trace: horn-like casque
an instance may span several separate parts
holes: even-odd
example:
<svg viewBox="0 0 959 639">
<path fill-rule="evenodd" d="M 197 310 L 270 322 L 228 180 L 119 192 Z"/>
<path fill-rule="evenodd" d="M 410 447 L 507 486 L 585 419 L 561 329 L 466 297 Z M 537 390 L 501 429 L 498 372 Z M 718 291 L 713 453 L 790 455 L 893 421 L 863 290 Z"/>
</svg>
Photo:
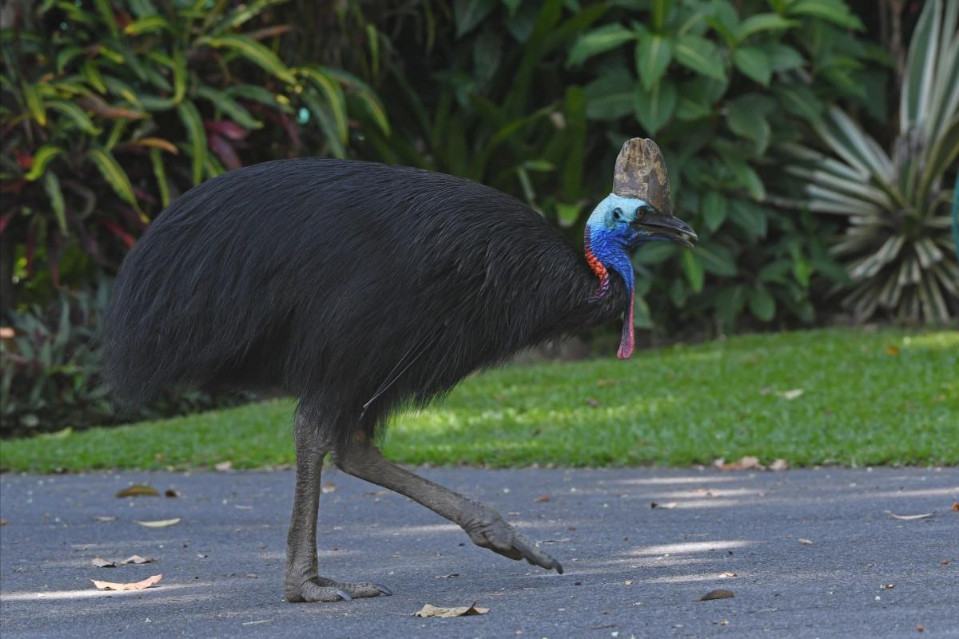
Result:
<svg viewBox="0 0 959 639">
<path fill-rule="evenodd" d="M 639 198 L 652 205 L 660 214 L 672 216 L 669 182 L 665 161 L 657 144 L 652 139 L 633 138 L 625 142 L 616 160 L 613 189 L 614 194 L 622 197 Z"/>
</svg>

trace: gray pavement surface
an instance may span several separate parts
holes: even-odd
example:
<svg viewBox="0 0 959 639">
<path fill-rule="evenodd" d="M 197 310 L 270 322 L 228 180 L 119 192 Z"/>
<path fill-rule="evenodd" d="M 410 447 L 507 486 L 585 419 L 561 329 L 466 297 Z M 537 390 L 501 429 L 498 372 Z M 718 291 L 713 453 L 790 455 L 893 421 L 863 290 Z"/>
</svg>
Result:
<svg viewBox="0 0 959 639">
<path fill-rule="evenodd" d="M 432 637 L 591 638 L 670 637 L 959 637 L 959 513 L 950 509 L 959 498 L 959 469 L 827 469 L 778 472 L 721 472 L 713 470 L 532 470 L 420 469 L 428 478 L 491 503 L 564 564 L 566 575 L 551 574 L 473 546 L 462 531 L 409 500 L 338 472 L 323 473 L 334 489 L 322 495 L 319 538 L 321 574 L 343 580 L 371 580 L 390 586 L 394 596 L 327 604 L 290 604 L 283 601 L 284 544 L 293 488 L 293 472 L 139 473 L 0 477 L 0 592 L 0 634 L 6 639 L 21 637 Z M 450 619 L 421 619 L 410 616 L 424 605 L 467 606 L 474 602 L 490 609 L 487 615 Z M 90 579 L 131 583 L 162 572 L 162 582 L 148 590 L 122 593 L 96 591 Z M 133 482 L 181 492 L 179 497 L 116 498 L 115 493 Z M 91 562 L 97 557 L 119 561 L 133 554 L 157 558 L 156 563 L 97 569 Z M 696 599 L 717 588 L 732 590 L 735 598 L 706 601 Z M 182 518 L 174 527 L 150 529 L 134 522 Z M 891 514 L 933 516 L 908 521 Z"/>
</svg>

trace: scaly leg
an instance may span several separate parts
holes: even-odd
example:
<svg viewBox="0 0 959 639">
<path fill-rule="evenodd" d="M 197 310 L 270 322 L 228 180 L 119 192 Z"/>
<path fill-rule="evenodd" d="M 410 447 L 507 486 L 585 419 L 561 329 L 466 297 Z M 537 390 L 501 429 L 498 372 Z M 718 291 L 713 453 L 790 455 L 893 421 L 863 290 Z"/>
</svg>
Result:
<svg viewBox="0 0 959 639">
<path fill-rule="evenodd" d="M 537 548 L 511 526 L 496 509 L 470 499 L 403 469 L 385 460 L 378 449 L 363 437 L 359 437 L 349 447 L 334 450 L 334 460 L 341 469 L 352 475 L 409 497 L 463 528 L 473 543 L 514 560 L 524 559 L 531 564 L 563 574 L 562 566 L 546 553 Z"/>
<path fill-rule="evenodd" d="M 297 463 L 295 495 L 291 523 L 288 535 L 285 585 L 286 599 L 291 602 L 337 601 L 391 594 L 386 588 L 372 583 L 355 584 L 343 583 L 319 576 L 316 543 L 316 535 L 323 459 L 332 446 L 313 423 L 309 423 L 298 411 L 295 421 L 295 439 Z"/>
</svg>

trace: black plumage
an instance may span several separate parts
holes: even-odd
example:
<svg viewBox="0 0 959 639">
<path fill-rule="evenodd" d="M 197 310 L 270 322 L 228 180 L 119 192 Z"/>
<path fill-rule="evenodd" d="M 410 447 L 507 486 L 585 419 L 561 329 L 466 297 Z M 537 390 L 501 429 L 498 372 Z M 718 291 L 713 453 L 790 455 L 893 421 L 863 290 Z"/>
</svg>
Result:
<svg viewBox="0 0 959 639">
<path fill-rule="evenodd" d="M 632 295 L 632 272 L 628 252 L 644 240 L 660 238 L 687 244 L 691 229 L 671 215 L 664 161 L 654 142 L 636 139 L 627 142 L 617 162 L 617 187 L 590 215 L 588 256 L 574 248 L 530 208 L 511 197 L 471 181 L 419 170 L 368 163 L 315 159 L 284 160 L 241 169 L 209 181 L 182 196 L 153 222 L 122 265 L 106 320 L 105 370 L 117 396 L 129 402 L 147 402 L 166 386 L 280 388 L 299 399 L 294 425 L 297 461 L 295 498 L 287 545 L 285 589 L 289 601 L 330 601 L 390 594 L 386 588 L 370 583 L 341 583 L 319 575 L 316 548 L 321 471 L 328 451 L 345 472 L 408 496 L 462 527 L 473 542 L 504 556 L 562 572 L 560 564 L 517 532 L 495 509 L 445 489 L 383 459 L 374 442 L 389 412 L 405 403 L 425 403 L 477 369 L 502 361 L 522 349 L 619 316 Z M 632 353 L 632 327 L 628 321 L 619 355 Z"/>
<path fill-rule="evenodd" d="M 299 159 L 266 163 L 230 172 L 187 192 L 154 221 L 123 263 L 107 318 L 106 371 L 118 397 L 144 403 L 167 385 L 250 388 L 277 387 L 298 397 L 304 413 L 319 416 L 340 440 L 350 440 L 359 428 L 372 438 L 391 410 L 407 401 L 422 403 L 448 390 L 471 371 L 496 363 L 527 347 L 621 315 L 626 293 L 617 279 L 611 295 L 590 302 L 598 281 L 581 254 L 531 208 L 501 192 L 467 180 L 411 168 L 324 159 Z"/>
</svg>

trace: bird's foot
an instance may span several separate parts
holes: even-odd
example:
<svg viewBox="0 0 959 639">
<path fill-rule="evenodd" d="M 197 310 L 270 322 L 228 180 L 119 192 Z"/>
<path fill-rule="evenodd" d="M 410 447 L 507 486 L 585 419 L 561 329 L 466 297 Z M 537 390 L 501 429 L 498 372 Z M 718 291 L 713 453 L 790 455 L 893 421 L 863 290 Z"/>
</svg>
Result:
<svg viewBox="0 0 959 639">
<path fill-rule="evenodd" d="M 473 543 L 481 547 L 487 548 L 496 553 L 515 560 L 525 559 L 530 564 L 539 566 L 548 570 L 555 570 L 560 574 L 564 573 L 561 564 L 547 553 L 541 550 L 522 535 L 511 525 L 503 519 L 502 515 L 494 509 L 482 505 L 477 517 L 471 519 L 464 528 Z"/>
<path fill-rule="evenodd" d="M 291 602 L 326 602 L 349 601 L 355 598 L 368 598 L 392 594 L 390 590 L 381 585 L 373 583 L 345 583 L 322 577 L 316 577 L 297 586 L 286 585 L 286 599 Z"/>
</svg>

